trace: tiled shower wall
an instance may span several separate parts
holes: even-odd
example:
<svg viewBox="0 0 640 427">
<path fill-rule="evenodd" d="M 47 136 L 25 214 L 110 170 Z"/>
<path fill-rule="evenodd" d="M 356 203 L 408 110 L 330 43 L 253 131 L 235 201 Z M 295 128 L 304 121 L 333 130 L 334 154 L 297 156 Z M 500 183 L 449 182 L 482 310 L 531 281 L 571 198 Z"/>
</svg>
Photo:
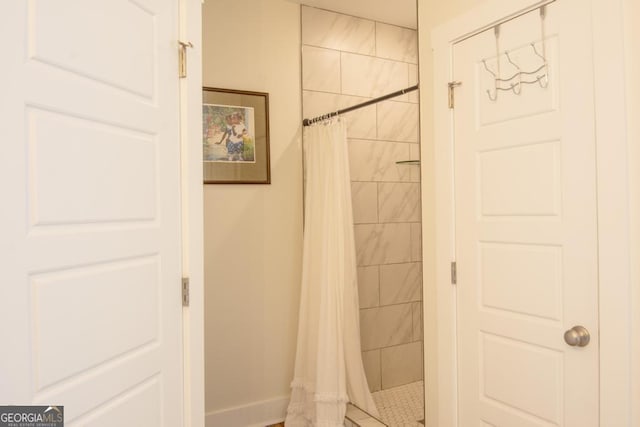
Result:
<svg viewBox="0 0 640 427">
<path fill-rule="evenodd" d="M 375 391 L 422 380 L 422 303 L 420 181 L 419 166 L 395 164 L 399 161 L 419 159 L 418 120 L 418 94 L 414 92 L 394 99 L 376 104 L 347 114 L 352 190 L 360 301 L 361 339 L 365 369 L 371 390 Z M 417 84 L 417 31 L 304 6 L 302 10 L 303 112 L 305 117 L 313 117 Z"/>
</svg>

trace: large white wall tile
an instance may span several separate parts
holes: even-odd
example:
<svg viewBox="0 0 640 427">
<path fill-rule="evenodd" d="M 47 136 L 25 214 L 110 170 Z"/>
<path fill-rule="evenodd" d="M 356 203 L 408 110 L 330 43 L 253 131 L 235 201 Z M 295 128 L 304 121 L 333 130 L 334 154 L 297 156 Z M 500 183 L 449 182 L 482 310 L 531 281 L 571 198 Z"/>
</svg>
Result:
<svg viewBox="0 0 640 427">
<path fill-rule="evenodd" d="M 419 143 L 413 143 L 411 144 L 410 145 L 410 159 L 413 160 L 420 160 L 420 147 Z"/>
<path fill-rule="evenodd" d="M 414 263 L 409 263 L 382 265 L 380 267 L 380 305 L 388 305 L 401 303 L 421 301 L 422 279 L 422 274 L 421 263 L 416 262 Z"/>
<path fill-rule="evenodd" d="M 378 183 L 378 200 L 379 222 L 418 222 L 421 218 L 420 193 L 420 185 L 416 183 Z M 399 165 L 399 167 L 415 168 L 415 165 Z"/>
<path fill-rule="evenodd" d="M 419 110 L 417 104 L 389 101 L 377 103 L 377 117 L 378 139 L 392 141 L 418 142 L 419 120 Z"/>
<path fill-rule="evenodd" d="M 351 187 L 352 200 L 354 223 L 378 223 L 378 185 L 374 182 L 352 182 Z"/>
<path fill-rule="evenodd" d="M 381 380 L 380 357 L 380 350 L 375 350 L 371 351 L 366 351 L 362 352 L 362 357 L 365 373 L 370 391 L 373 392 L 377 391 L 381 389 Z"/>
<path fill-rule="evenodd" d="M 352 181 L 375 181 L 408 182 L 411 178 L 411 169 L 405 165 L 398 165 L 395 161 L 408 160 L 410 153 L 410 149 L 409 144 L 397 143 L 393 142 L 352 139 L 349 143 L 350 168 Z"/>
<path fill-rule="evenodd" d="M 414 302 L 412 306 L 413 320 L 413 341 L 423 341 L 423 329 L 422 302 Z"/>
<path fill-rule="evenodd" d="M 369 99 L 367 98 L 341 95 L 312 91 L 303 91 L 303 113 L 305 118 L 311 118 L 361 103 Z M 351 138 L 363 138 L 367 139 L 376 137 L 376 105 L 368 106 L 343 115 L 347 118 L 347 135 Z"/>
<path fill-rule="evenodd" d="M 340 52 L 332 50 L 307 46 L 303 46 L 302 53 L 303 89 L 336 93 L 340 93 L 341 86 L 340 59 Z"/>
<path fill-rule="evenodd" d="M 354 229 L 355 237 L 357 261 L 359 266 L 364 266 L 380 264 L 385 264 L 409 262 L 411 257 L 410 224 L 406 223 L 391 223 L 387 224 L 369 224 L 355 225 Z"/>
<path fill-rule="evenodd" d="M 413 223 L 410 225 L 411 231 L 411 261 L 422 261 L 422 223 Z"/>
<path fill-rule="evenodd" d="M 411 342 L 412 336 L 412 304 L 400 304 L 390 306 L 360 310 L 361 342 L 363 351 L 407 343 Z"/>
<path fill-rule="evenodd" d="M 304 44 L 369 55 L 373 55 L 375 50 L 375 23 L 372 21 L 309 7 L 302 7 L 302 43 Z"/>
<path fill-rule="evenodd" d="M 409 86 L 413 86 L 419 83 L 418 65 L 409 64 L 408 68 L 409 74 Z M 419 103 L 419 89 L 408 94 L 408 101 L 414 103 Z"/>
<path fill-rule="evenodd" d="M 376 132 L 376 128 L 375 124 L 376 118 L 376 110 L 375 106 L 368 106 L 345 114 L 344 116 L 347 120 L 347 135 L 352 138 L 375 138 Z M 354 97 L 344 96 L 340 97 L 343 103 L 340 108 L 345 108 L 349 106 L 354 105 L 359 102 L 355 102 Z"/>
<path fill-rule="evenodd" d="M 392 25 L 376 22 L 376 56 L 416 64 L 418 63 L 418 52 L 417 31 Z"/>
<path fill-rule="evenodd" d="M 370 308 L 379 306 L 379 268 L 376 264 L 372 266 L 362 267 L 358 267 L 357 271 L 358 283 L 359 304 L 359 308 Z"/>
<path fill-rule="evenodd" d="M 407 165 L 410 166 L 410 169 L 411 176 L 410 181 L 413 182 L 417 182 L 417 183 L 421 182 L 421 167 L 423 167 L 419 164 L 417 165 Z M 410 148 L 410 160 L 421 160 L 420 153 L 420 144 L 418 143 L 414 144 L 409 144 Z"/>
<path fill-rule="evenodd" d="M 408 87 L 408 64 L 400 62 L 360 55 L 347 53 L 342 53 L 342 65 L 341 69 L 342 77 L 342 93 L 344 94 L 367 97 L 376 97 L 390 93 Z"/>
<path fill-rule="evenodd" d="M 381 349 L 382 388 L 384 389 L 398 386 L 421 380 L 423 378 L 422 371 L 423 360 L 422 355 L 422 342 L 414 342 L 404 345 L 400 345 Z"/>
<path fill-rule="evenodd" d="M 340 109 L 343 102 L 343 95 L 305 90 L 303 92 L 303 114 L 305 118 L 311 118 Z M 356 98 L 356 100 L 365 100 L 368 98 Z"/>
</svg>

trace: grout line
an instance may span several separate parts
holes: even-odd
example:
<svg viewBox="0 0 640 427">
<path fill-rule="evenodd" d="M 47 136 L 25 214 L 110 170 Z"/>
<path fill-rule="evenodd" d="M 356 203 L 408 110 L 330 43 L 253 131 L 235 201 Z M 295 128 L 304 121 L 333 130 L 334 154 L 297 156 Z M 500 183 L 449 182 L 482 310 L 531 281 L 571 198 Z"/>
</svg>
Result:
<svg viewBox="0 0 640 427">
<path fill-rule="evenodd" d="M 419 141 L 409 141 L 397 140 L 381 139 L 361 138 L 357 138 L 351 137 L 353 138 L 347 138 L 348 141 L 358 141 L 379 142 L 394 143 L 401 144 L 419 144 Z"/>
<path fill-rule="evenodd" d="M 381 350 L 379 347 L 378 352 L 378 362 L 380 373 L 380 390 L 382 390 L 383 384 L 383 373 L 381 355 Z"/>
<path fill-rule="evenodd" d="M 419 184 L 419 182 L 415 181 L 381 181 L 361 180 L 352 180 L 351 183 L 373 183 L 394 184 Z M 411 223 L 420 223 L 419 221 L 415 221 L 410 220 L 404 222 Z"/>
<path fill-rule="evenodd" d="M 342 69 L 343 71 L 342 63 L 343 51 L 339 51 L 339 58 L 340 76 L 340 95 L 343 95 L 343 76 Z"/>
<path fill-rule="evenodd" d="M 381 103 L 376 103 L 375 106 L 375 118 L 374 122 L 375 130 L 376 140 L 379 140 L 378 118 L 378 108 L 380 104 Z"/>
<path fill-rule="evenodd" d="M 376 264 L 362 265 L 358 265 L 357 268 L 359 268 L 378 267 L 395 265 L 410 264 L 422 264 L 422 261 L 407 261 L 405 262 L 392 263 L 384 264 Z"/>
<path fill-rule="evenodd" d="M 414 239 L 413 232 L 411 224 L 409 227 L 409 231 L 410 257 L 413 261 L 413 255 Z M 419 204 L 421 203 L 421 200 L 418 200 Z M 421 288 L 423 284 L 421 279 L 421 281 Z M 421 300 L 422 298 L 422 291 L 421 293 Z M 420 191 L 420 188 L 418 188 L 418 191 Z M 422 271 L 422 266 L 421 269 Z"/>
<path fill-rule="evenodd" d="M 353 224 L 354 226 L 363 225 L 379 225 L 392 224 L 396 225 L 401 224 L 413 224 L 416 222 L 409 221 L 399 220 L 397 221 L 373 222 L 354 222 Z M 392 264 L 398 264 L 403 262 L 397 262 L 395 263 L 389 263 Z"/>
<path fill-rule="evenodd" d="M 416 302 L 421 302 L 419 301 L 413 301 L 412 303 L 411 310 L 411 314 L 412 320 L 411 318 L 412 328 L 412 333 L 411 338 L 413 343 L 420 340 L 415 340 L 416 335 L 419 335 L 416 330 L 415 319 L 415 308 Z M 420 285 L 422 285 L 422 280 L 420 280 Z"/>
<path fill-rule="evenodd" d="M 381 289 L 380 270 L 380 265 L 376 265 L 377 283 L 378 292 L 377 295 L 378 295 L 377 302 L 377 307 L 380 307 L 380 293 Z"/>
<path fill-rule="evenodd" d="M 393 303 L 391 304 L 380 305 L 376 307 L 360 308 L 359 311 L 372 310 L 388 307 L 407 305 L 410 305 L 417 302 L 422 302 L 418 300 L 412 300 L 410 301 Z M 384 348 L 391 347 L 403 344 L 403 343 L 399 344 L 393 344 L 389 346 L 377 347 L 375 348 Z M 412 312 L 412 308 L 411 306 L 411 310 Z"/>
<path fill-rule="evenodd" d="M 354 15 L 346 13 L 315 6 L 305 4 L 301 4 L 302 8 L 301 9 L 305 7 L 315 9 L 334 14 L 339 15 L 348 16 L 346 17 L 354 18 L 358 20 L 366 21 L 376 23 L 380 23 L 384 25 L 392 26 L 408 30 L 417 32 L 417 28 L 413 28 L 400 25 L 372 19 Z"/>
<path fill-rule="evenodd" d="M 342 93 L 323 91 L 315 89 L 303 89 L 304 92 L 309 92 L 313 93 L 326 94 L 336 95 L 345 97 L 358 98 L 357 100 L 362 102 L 367 101 L 373 99 L 373 97 L 368 97 L 357 95 L 351 95 Z"/>
<path fill-rule="evenodd" d="M 411 65 L 415 66 L 419 65 L 418 63 L 390 58 L 373 55 L 365 53 L 357 52 L 330 47 L 319 45 L 306 43 L 302 43 L 302 46 L 307 46 L 313 48 L 324 49 L 343 53 L 352 55 L 356 55 L 384 61 L 395 62 L 395 63 Z"/>
<path fill-rule="evenodd" d="M 378 58 L 378 22 L 376 21 L 374 21 L 374 35 L 373 39 L 374 45 L 374 53 L 376 58 Z"/>
<path fill-rule="evenodd" d="M 376 223 L 374 224 L 380 224 L 380 213 L 381 209 L 380 202 L 380 186 L 383 182 L 376 182 Z"/>
<path fill-rule="evenodd" d="M 358 98 L 358 100 L 363 102 L 369 100 L 374 99 L 375 96 L 371 96 L 357 95 L 346 93 L 340 92 L 335 92 L 325 91 L 317 89 L 311 89 L 302 87 L 302 91 L 307 92 L 313 92 L 323 94 L 339 95 L 345 97 Z M 407 96 L 408 94 L 403 95 L 398 95 L 398 97 L 379 102 L 381 104 L 388 103 L 392 103 L 404 105 L 420 105 L 416 102 L 402 100 L 397 98 L 403 96 Z M 377 96 L 385 95 L 383 93 Z M 372 106 L 368 106 L 364 109 L 371 107 Z M 342 80 L 341 83 L 342 86 Z"/>
<path fill-rule="evenodd" d="M 407 261 L 403 262 L 392 263 L 382 264 L 373 264 L 376 266 L 384 266 L 395 265 L 414 264 L 421 264 L 421 261 Z"/>
<path fill-rule="evenodd" d="M 396 348 L 404 346 L 407 346 L 411 344 L 421 343 L 423 341 L 419 340 L 414 340 L 408 342 L 399 344 L 395 344 L 384 347 L 380 347 L 368 350 L 366 351 L 368 352 L 375 351 L 379 351 L 381 355 L 381 350 Z"/>
<path fill-rule="evenodd" d="M 341 96 L 352 96 L 350 95 L 346 95 L 340 92 L 335 92 L 325 91 L 314 89 L 307 89 L 303 88 L 304 93 L 305 92 L 312 92 L 321 94 L 325 94 Z M 374 98 L 359 97 L 357 98 L 361 98 L 366 101 L 367 100 L 372 99 Z"/>
</svg>

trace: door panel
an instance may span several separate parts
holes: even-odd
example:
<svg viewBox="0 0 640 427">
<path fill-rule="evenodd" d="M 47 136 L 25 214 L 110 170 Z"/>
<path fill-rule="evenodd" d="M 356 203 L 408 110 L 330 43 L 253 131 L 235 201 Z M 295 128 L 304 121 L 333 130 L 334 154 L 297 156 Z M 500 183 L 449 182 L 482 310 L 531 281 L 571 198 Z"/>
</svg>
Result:
<svg viewBox="0 0 640 427">
<path fill-rule="evenodd" d="M 488 425 L 498 427 L 547 426 L 587 427 L 598 425 L 598 345 L 596 192 L 593 87 L 589 6 L 573 0 L 560 0 L 546 7 L 544 21 L 537 10 L 500 25 L 497 48 L 495 31 L 489 30 L 454 45 L 454 80 L 462 82 L 455 92 L 455 196 L 458 327 L 459 423 L 460 427 Z M 548 59 L 549 85 L 545 88 L 538 84 L 522 85 L 520 94 L 501 90 L 493 101 L 494 79 L 486 67 L 505 78 L 520 70 L 536 70 L 543 62 L 538 53 L 544 53 Z M 567 346 L 562 334 L 575 325 L 584 325 L 591 333 L 590 345 L 580 348 Z M 524 79 L 537 79 L 539 74 L 525 75 Z"/>
<path fill-rule="evenodd" d="M 27 32 L 28 54 L 30 59 L 42 62 L 69 71 L 75 75 L 99 81 L 113 88 L 117 88 L 152 100 L 157 89 L 155 78 L 157 51 L 153 34 L 157 28 L 155 20 L 157 12 L 162 8 L 161 1 L 149 2 L 146 8 L 133 1 L 120 0 L 111 2 L 68 0 L 61 3 L 33 0 L 30 5 Z"/>
<path fill-rule="evenodd" d="M 0 400 L 3 404 L 64 404 L 66 425 L 182 426 L 182 311 L 180 295 L 180 164 L 177 62 L 177 2 L 169 0 L 145 1 L 32 1 L 2 3 L 0 34 L 12 43 L 8 46 L 0 77 L 8 86 L 0 102 L 2 125 L 0 183 L 5 204 L 1 214 L 2 242 L 0 246 L 4 277 L 0 298 L 2 302 L 2 339 L 11 349 L 0 356 L 1 377 Z"/>
</svg>

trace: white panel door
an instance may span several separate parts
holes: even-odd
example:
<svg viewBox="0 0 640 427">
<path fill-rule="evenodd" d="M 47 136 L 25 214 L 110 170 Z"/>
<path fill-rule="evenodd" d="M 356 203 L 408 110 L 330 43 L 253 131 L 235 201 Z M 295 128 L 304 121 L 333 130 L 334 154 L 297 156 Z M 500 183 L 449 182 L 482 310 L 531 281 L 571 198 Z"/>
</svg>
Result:
<svg viewBox="0 0 640 427">
<path fill-rule="evenodd" d="M 598 346 L 596 189 L 592 59 L 589 3 L 576 0 L 559 0 L 547 7 L 544 22 L 537 10 L 500 25 L 497 47 L 493 28 L 454 45 L 454 80 L 463 83 L 455 91 L 455 209 L 457 280 L 457 330 L 459 390 L 459 426 L 530 427 L 554 426 L 587 427 L 598 426 Z M 502 78 L 539 68 L 544 62 L 529 43 L 534 42 L 538 53 L 548 58 L 548 87 L 544 78 L 545 69 L 521 76 L 523 81 L 534 81 L 494 95 L 494 78 L 485 66 Z M 563 333 L 577 324 L 589 329 L 592 341 L 585 347 L 571 347 L 564 342 Z M 510 82 L 500 82 L 501 87 L 511 88 Z"/>
<path fill-rule="evenodd" d="M 177 2 L 172 0 L 23 0 L 2 2 L 0 9 L 0 37 L 5 41 L 0 75 L 3 87 L 0 102 L 0 183 L 3 207 L 0 211 L 2 282 L 0 289 L 1 312 L 0 400 L 2 404 L 64 404 L 66 426 L 182 426 L 182 352 L 180 286 L 180 221 L 179 114 L 177 67 Z"/>
</svg>

